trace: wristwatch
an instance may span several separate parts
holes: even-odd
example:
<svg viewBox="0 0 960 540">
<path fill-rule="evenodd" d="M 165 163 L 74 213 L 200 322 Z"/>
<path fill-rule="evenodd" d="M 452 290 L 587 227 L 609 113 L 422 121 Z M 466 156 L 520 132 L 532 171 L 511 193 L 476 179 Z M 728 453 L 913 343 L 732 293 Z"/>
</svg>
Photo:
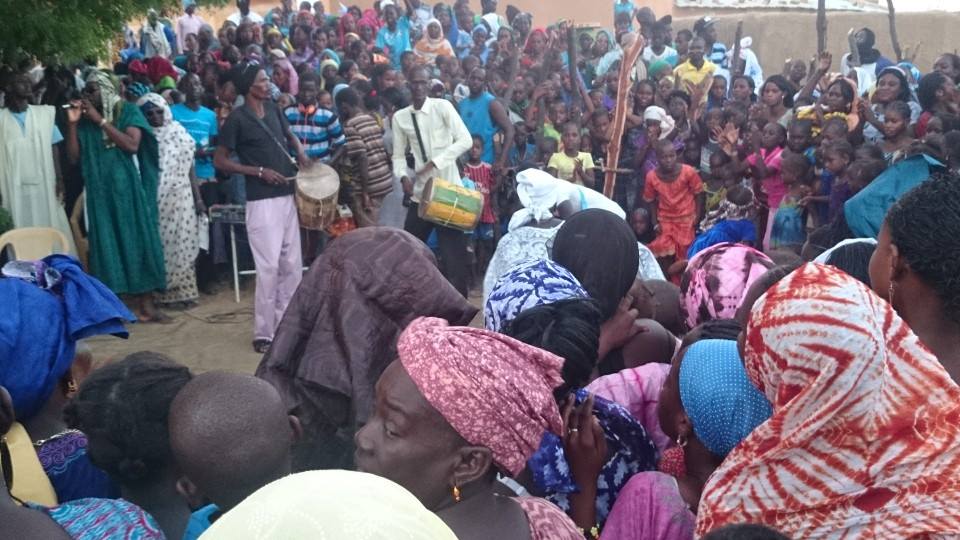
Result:
<svg viewBox="0 0 960 540">
<path fill-rule="evenodd" d="M 101 122 L 99 123 L 99 127 L 102 128 L 108 123 L 106 118 L 102 118 Z"/>
</svg>

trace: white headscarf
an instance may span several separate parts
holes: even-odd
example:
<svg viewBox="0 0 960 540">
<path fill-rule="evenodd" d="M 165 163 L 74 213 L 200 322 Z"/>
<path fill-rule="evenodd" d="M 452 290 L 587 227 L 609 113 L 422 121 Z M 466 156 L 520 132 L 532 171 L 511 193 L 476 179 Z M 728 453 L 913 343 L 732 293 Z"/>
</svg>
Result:
<svg viewBox="0 0 960 540">
<path fill-rule="evenodd" d="M 266 540 L 270 539 L 303 540 L 329 538 L 361 540 L 456 540 L 454 533 L 434 514 L 428 510 L 406 489 L 384 478 L 365 473 L 337 470 L 301 472 L 275 481 L 260 489 L 222 516 L 201 536 L 201 540 Z"/>
<path fill-rule="evenodd" d="M 645 109 L 643 117 L 644 121 L 655 120 L 660 123 L 661 129 L 660 140 L 664 139 L 671 134 L 675 127 L 675 121 L 663 108 L 656 106 L 650 106 Z"/>
<path fill-rule="evenodd" d="M 543 221 L 553 217 L 553 211 L 561 202 L 570 201 L 574 206 L 575 211 L 585 210 L 589 208 L 602 208 L 625 218 L 626 214 L 620 206 L 596 191 L 564 180 L 558 179 L 539 169 L 528 169 L 517 173 L 517 194 L 523 208 L 514 213 L 507 228 L 510 232 L 529 223 Z"/>
</svg>

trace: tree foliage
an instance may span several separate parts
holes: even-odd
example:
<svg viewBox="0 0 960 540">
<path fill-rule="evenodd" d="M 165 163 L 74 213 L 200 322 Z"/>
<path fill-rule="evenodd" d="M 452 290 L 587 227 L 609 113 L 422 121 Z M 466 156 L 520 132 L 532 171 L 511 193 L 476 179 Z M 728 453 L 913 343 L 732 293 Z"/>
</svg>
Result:
<svg viewBox="0 0 960 540">
<path fill-rule="evenodd" d="M 150 8 L 167 11 L 172 14 L 179 13 L 182 8 L 181 0 L 0 0 L 0 58 L 9 63 L 25 57 L 35 57 L 45 62 L 56 61 L 70 62 L 87 58 L 104 58 L 108 50 L 108 44 L 121 34 L 125 23 L 142 18 Z M 226 4 L 228 0 L 198 0 L 199 6 L 216 6 Z"/>
</svg>

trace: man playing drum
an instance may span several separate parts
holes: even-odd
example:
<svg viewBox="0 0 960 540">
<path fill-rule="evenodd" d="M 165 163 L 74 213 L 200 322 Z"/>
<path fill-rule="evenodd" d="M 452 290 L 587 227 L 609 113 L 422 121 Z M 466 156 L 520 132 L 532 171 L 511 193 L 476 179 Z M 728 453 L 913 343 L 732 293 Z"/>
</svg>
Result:
<svg viewBox="0 0 960 540">
<path fill-rule="evenodd" d="M 296 163 L 289 157 L 288 148 L 303 168 L 309 166 L 310 161 L 280 110 L 269 98 L 269 78 L 260 66 L 251 63 L 242 68 L 235 83 L 239 92 L 245 95 L 244 105 L 233 110 L 223 125 L 214 158 L 215 167 L 229 174 L 243 174 L 246 182 L 246 226 L 256 268 L 255 321 L 254 350 L 260 353 L 266 352 L 272 342 L 276 327 L 300 281 L 302 273 L 302 261 L 298 214 L 294 198 Z M 238 155 L 240 164 L 229 158 L 231 151 Z"/>
<path fill-rule="evenodd" d="M 430 76 L 426 68 L 421 66 L 411 70 L 409 81 L 412 97 L 412 105 L 397 112 L 393 118 L 394 143 L 393 148 L 393 169 L 396 176 L 400 177 L 404 191 L 414 201 L 408 209 L 404 229 L 425 242 L 436 228 L 443 273 L 451 283 L 465 298 L 468 294 L 469 266 L 467 247 L 467 236 L 461 231 L 452 228 L 439 226 L 420 218 L 418 212 L 423 189 L 428 179 L 435 177 L 460 184 L 461 178 L 455 161 L 472 147 L 472 137 L 456 110 L 447 100 L 428 98 Z M 413 180 L 408 176 L 405 154 L 408 144 L 415 158 L 416 176 Z"/>
</svg>

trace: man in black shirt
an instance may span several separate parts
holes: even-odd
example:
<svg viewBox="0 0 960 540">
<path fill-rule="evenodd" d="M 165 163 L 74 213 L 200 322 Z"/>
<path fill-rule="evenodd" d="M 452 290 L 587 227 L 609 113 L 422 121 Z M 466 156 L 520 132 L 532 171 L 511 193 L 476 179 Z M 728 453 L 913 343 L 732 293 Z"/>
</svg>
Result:
<svg viewBox="0 0 960 540">
<path fill-rule="evenodd" d="M 298 213 L 294 198 L 297 164 L 290 156 L 294 153 L 302 167 L 310 164 L 298 140 L 291 131 L 288 122 L 279 109 L 269 98 L 269 77 L 259 65 L 247 64 L 242 67 L 235 82 L 237 88 L 245 97 L 245 104 L 233 111 L 222 126 L 214 159 L 214 166 L 227 174 L 244 174 L 246 187 L 246 225 L 257 274 L 255 300 L 255 325 L 254 350 L 263 353 L 269 348 L 276 328 L 301 279 L 302 263 Z M 229 159 L 230 152 L 235 152 L 239 158 L 239 163 Z"/>
</svg>

